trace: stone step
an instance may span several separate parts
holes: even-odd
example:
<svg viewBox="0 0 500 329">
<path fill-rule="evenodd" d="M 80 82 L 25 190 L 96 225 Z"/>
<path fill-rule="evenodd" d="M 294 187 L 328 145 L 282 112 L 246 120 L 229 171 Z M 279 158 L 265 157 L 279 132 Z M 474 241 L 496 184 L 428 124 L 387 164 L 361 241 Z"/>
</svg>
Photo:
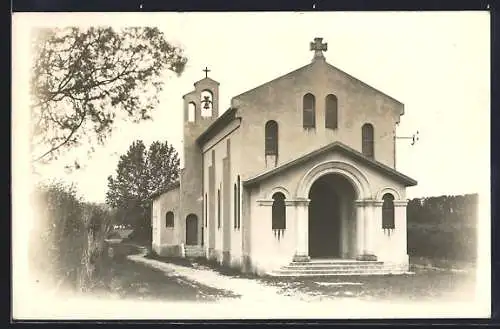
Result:
<svg viewBox="0 0 500 329">
<path fill-rule="evenodd" d="M 350 266 L 328 266 L 325 265 L 321 266 L 286 266 L 282 267 L 282 269 L 287 270 L 297 271 L 306 270 L 331 270 L 336 271 L 336 270 L 340 271 L 345 270 L 380 270 L 386 268 L 382 265 L 378 266 L 356 266 L 358 265 Z"/>
<path fill-rule="evenodd" d="M 293 262 L 276 270 L 272 271 L 267 274 L 274 276 L 329 276 L 342 275 L 346 276 L 350 275 L 354 276 L 373 275 L 387 275 L 394 274 L 394 275 L 407 273 L 408 269 L 405 268 L 399 265 L 385 264 L 381 261 L 362 261 L 347 259 L 314 259 L 308 262 Z"/>
<path fill-rule="evenodd" d="M 308 262 L 301 263 L 297 263 L 293 262 L 288 265 L 289 266 L 293 267 L 312 266 L 322 266 L 337 267 L 348 266 L 346 267 L 357 266 L 363 267 L 368 266 L 384 266 L 384 262 L 356 262 L 352 263 L 336 262 L 329 263 L 325 262 L 317 263 L 313 262 L 307 263 Z"/>
<path fill-rule="evenodd" d="M 278 276 L 297 277 L 306 276 L 311 277 L 334 276 L 376 276 L 404 274 L 404 271 L 399 272 L 391 271 L 351 271 L 342 272 L 336 271 L 309 272 L 305 272 L 283 271 L 284 272 L 277 271 L 267 273 L 271 276 Z"/>
<path fill-rule="evenodd" d="M 356 270 L 380 270 L 386 268 L 382 265 L 366 265 L 362 266 L 356 265 L 347 266 L 343 265 L 336 266 L 322 265 L 310 265 L 306 266 L 285 266 L 281 269 L 293 271 L 312 270 L 328 270 L 335 271 Z"/>
<path fill-rule="evenodd" d="M 313 275 L 323 276 L 324 275 L 380 275 L 397 274 L 401 274 L 406 273 L 406 271 L 399 269 L 384 268 L 372 269 L 358 269 L 354 268 L 348 269 L 307 269 L 298 269 L 294 270 L 290 269 L 283 269 L 272 271 L 271 275 L 301 276 L 306 275 L 308 276 Z"/>
<path fill-rule="evenodd" d="M 299 274 L 353 274 L 374 273 L 387 273 L 391 272 L 387 270 L 372 270 L 368 271 L 352 270 L 338 270 L 334 271 L 330 270 L 312 270 L 294 271 L 280 270 L 276 270 L 275 273 L 288 274 L 288 273 Z"/>
<path fill-rule="evenodd" d="M 293 266 L 324 265 L 339 265 L 343 266 L 358 265 L 381 265 L 385 264 L 381 261 L 367 261 L 347 260 L 312 260 L 308 262 L 291 262 L 290 265 Z"/>
</svg>

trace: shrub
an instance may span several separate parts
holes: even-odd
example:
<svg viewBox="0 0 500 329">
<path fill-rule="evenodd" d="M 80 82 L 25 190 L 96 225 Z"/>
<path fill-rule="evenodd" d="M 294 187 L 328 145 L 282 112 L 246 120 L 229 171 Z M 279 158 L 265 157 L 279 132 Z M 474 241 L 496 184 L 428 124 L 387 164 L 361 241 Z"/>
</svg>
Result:
<svg viewBox="0 0 500 329">
<path fill-rule="evenodd" d="M 30 238 L 30 266 L 36 272 L 41 273 L 50 278 L 53 283 L 61 283 L 70 288 L 81 290 L 88 290 L 98 279 L 99 274 L 103 272 L 104 237 L 109 229 L 109 215 L 106 210 L 97 205 L 82 202 L 77 195 L 74 187 L 57 182 L 49 184 L 37 186 L 33 199 L 37 215 Z"/>
</svg>

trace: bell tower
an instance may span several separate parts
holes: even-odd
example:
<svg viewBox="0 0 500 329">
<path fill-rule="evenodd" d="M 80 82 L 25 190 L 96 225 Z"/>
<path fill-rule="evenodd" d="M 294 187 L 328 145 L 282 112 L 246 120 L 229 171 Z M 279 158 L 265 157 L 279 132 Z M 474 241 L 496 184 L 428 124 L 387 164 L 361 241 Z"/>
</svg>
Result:
<svg viewBox="0 0 500 329">
<path fill-rule="evenodd" d="M 198 228 L 197 237 L 197 245 L 201 244 L 203 217 L 203 183 L 202 152 L 196 142 L 196 139 L 218 118 L 219 94 L 219 83 L 208 77 L 209 68 L 203 70 L 205 77 L 194 83 L 194 90 L 183 96 L 184 117 L 183 118 L 183 168 L 181 168 L 180 183 L 180 213 L 181 233 L 180 240 L 186 243 L 186 219 L 188 215 L 196 215 Z"/>
</svg>

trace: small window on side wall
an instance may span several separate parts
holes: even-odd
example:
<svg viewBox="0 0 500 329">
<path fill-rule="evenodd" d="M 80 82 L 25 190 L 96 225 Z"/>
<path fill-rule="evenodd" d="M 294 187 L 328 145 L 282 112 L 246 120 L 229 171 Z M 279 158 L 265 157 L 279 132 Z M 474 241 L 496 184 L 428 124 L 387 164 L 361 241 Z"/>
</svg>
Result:
<svg viewBox="0 0 500 329">
<path fill-rule="evenodd" d="M 241 182 L 240 175 L 238 175 L 237 178 L 237 193 L 238 197 L 237 204 L 237 229 L 240 229 L 241 225 L 241 206 L 242 202 L 241 197 Z"/>
<path fill-rule="evenodd" d="M 188 105 L 188 114 L 187 112 L 188 117 L 187 118 L 188 122 L 195 122 L 196 112 L 196 107 L 195 103 L 191 102 Z"/>
<path fill-rule="evenodd" d="M 391 193 L 387 193 L 383 195 L 382 216 L 382 228 L 385 229 L 394 229 L 395 227 L 395 222 L 394 201 L 394 197 Z"/>
<path fill-rule="evenodd" d="M 233 187 L 233 211 L 234 209 L 233 217 L 234 227 L 232 228 L 236 229 L 237 228 L 238 208 L 237 204 L 238 202 L 238 191 L 236 183 L 235 183 Z"/>
<path fill-rule="evenodd" d="M 217 226 L 219 230 L 221 227 L 221 193 L 219 188 L 217 191 Z"/>
<path fill-rule="evenodd" d="M 166 227 L 169 228 L 175 227 L 174 226 L 174 215 L 172 211 L 168 211 L 166 214 Z"/>
<path fill-rule="evenodd" d="M 278 192 L 272 195 L 273 200 L 272 209 L 272 229 L 277 230 L 286 229 L 286 215 L 285 196 L 282 192 Z"/>
</svg>

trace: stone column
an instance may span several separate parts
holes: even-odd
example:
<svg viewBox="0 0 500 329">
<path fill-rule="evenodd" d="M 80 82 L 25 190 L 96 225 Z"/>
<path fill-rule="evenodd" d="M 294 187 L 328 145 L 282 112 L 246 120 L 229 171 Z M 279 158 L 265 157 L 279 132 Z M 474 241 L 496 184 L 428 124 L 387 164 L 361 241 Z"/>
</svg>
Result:
<svg viewBox="0 0 500 329">
<path fill-rule="evenodd" d="M 357 250 L 358 251 L 357 260 L 372 261 L 378 260 L 373 251 L 373 211 L 372 200 L 355 200 L 356 208 L 356 214 Z"/>
<path fill-rule="evenodd" d="M 293 260 L 302 262 L 311 260 L 308 254 L 308 208 L 310 200 L 308 199 L 299 199 L 295 201 L 296 213 L 296 232 L 297 236 L 296 241 L 296 251 Z"/>
<path fill-rule="evenodd" d="M 382 242 L 384 237 L 383 233 L 382 224 L 382 208 L 383 202 L 378 200 L 373 201 L 373 210 L 372 214 L 373 214 L 371 225 L 371 241 L 370 250 L 378 257 L 384 257 L 384 251 Z"/>
<path fill-rule="evenodd" d="M 349 234 L 349 204 L 344 200 L 343 200 L 340 205 L 341 214 L 340 227 L 340 233 L 341 239 L 340 243 L 341 253 L 342 258 L 348 258 L 349 245 L 349 241 L 351 238 Z"/>
<path fill-rule="evenodd" d="M 364 238 L 365 240 L 364 233 L 365 226 L 364 219 L 364 201 L 362 200 L 357 200 L 355 201 L 356 213 L 356 239 L 357 251 L 358 257 L 362 256 L 365 252 L 365 251 Z"/>
<path fill-rule="evenodd" d="M 394 203 L 395 227 L 397 238 L 399 251 L 405 258 L 407 254 L 407 220 L 406 209 L 408 202 L 407 200 L 395 200 Z"/>
</svg>

